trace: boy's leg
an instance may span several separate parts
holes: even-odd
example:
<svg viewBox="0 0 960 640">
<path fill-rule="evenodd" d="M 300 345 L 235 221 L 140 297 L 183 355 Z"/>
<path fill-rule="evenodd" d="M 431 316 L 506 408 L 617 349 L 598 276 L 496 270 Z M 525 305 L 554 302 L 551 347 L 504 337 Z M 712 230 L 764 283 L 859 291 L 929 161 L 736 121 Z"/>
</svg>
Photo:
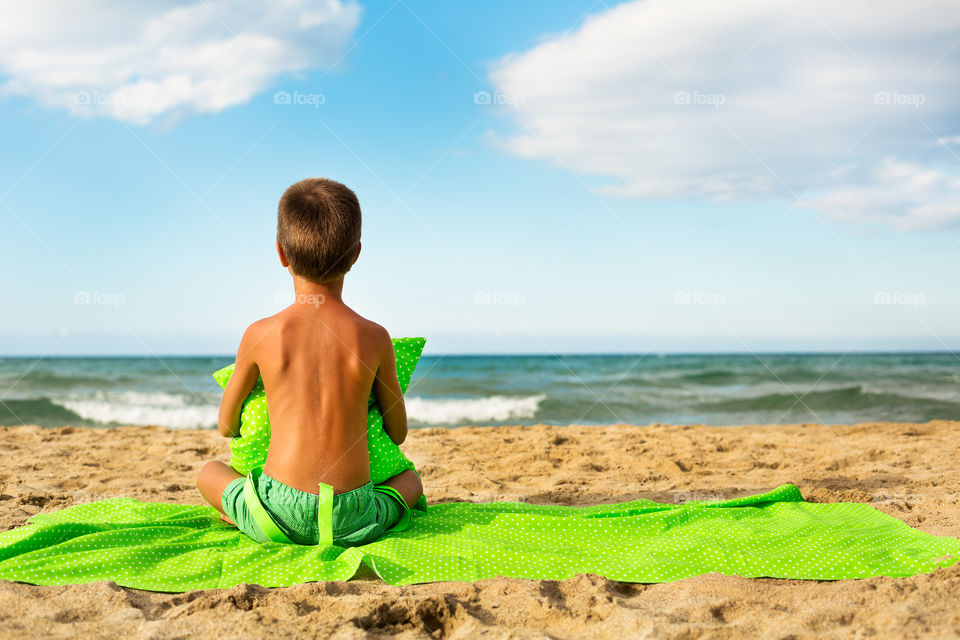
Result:
<svg viewBox="0 0 960 640">
<path fill-rule="evenodd" d="M 209 461 L 202 468 L 196 482 L 197 487 L 204 498 L 221 513 L 221 519 L 231 524 L 236 525 L 223 511 L 222 502 L 223 493 L 226 488 L 233 480 L 245 477 L 229 466 L 219 461 Z"/>
<path fill-rule="evenodd" d="M 420 478 L 414 470 L 407 470 L 386 480 L 379 484 L 395 488 L 402 496 L 410 509 L 418 501 L 423 492 L 423 486 Z"/>
</svg>

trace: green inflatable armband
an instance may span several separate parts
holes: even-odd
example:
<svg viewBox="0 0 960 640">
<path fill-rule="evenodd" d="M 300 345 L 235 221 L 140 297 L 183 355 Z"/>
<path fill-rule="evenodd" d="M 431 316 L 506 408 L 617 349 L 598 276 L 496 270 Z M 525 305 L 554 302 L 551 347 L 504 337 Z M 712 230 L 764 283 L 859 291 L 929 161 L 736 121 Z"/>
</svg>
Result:
<svg viewBox="0 0 960 640">
<path fill-rule="evenodd" d="M 265 464 L 270 440 L 270 422 L 265 391 L 262 378 L 259 378 L 242 406 L 240 436 L 230 439 L 231 455 L 230 466 L 240 473 L 246 475 L 254 468 Z M 414 465 L 384 431 L 382 415 L 371 392 L 367 422 L 367 437 L 370 460 L 371 480 L 377 484 L 404 471 L 416 469 Z M 424 337 L 393 339 L 396 356 L 398 378 L 402 391 L 406 392 L 413 372 L 420 358 L 425 342 Z M 232 364 L 213 373 L 213 377 L 222 388 L 226 387 L 236 365 Z M 425 499 L 421 498 L 416 507 L 425 508 Z"/>
</svg>

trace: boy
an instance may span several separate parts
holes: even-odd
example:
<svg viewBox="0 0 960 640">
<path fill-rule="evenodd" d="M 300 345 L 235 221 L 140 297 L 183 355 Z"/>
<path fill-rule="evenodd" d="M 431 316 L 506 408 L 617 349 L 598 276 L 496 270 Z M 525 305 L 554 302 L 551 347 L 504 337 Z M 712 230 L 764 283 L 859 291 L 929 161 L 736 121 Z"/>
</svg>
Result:
<svg viewBox="0 0 960 640">
<path fill-rule="evenodd" d="M 278 207 L 277 252 L 293 279 L 296 301 L 280 313 L 253 323 L 245 332 L 238 349 L 235 370 L 223 394 L 217 427 L 224 437 L 238 436 L 242 404 L 261 375 L 269 404 L 271 439 L 262 474 L 255 469 L 249 479 L 217 460 L 206 463 L 196 481 L 202 496 L 222 513 L 221 517 L 262 543 L 272 539 L 308 545 L 328 542 L 331 528 L 333 542 L 341 546 L 361 545 L 379 538 L 413 506 L 423 492 L 418 474 L 408 470 L 375 487 L 371 482 L 366 426 L 369 394 L 373 389 L 388 436 L 399 445 L 405 440 L 407 429 L 405 405 L 397 377 L 394 349 L 387 330 L 355 313 L 342 300 L 343 279 L 360 254 L 361 211 L 355 194 L 343 184 L 316 177 L 295 183 L 283 194 Z M 269 532 L 271 521 L 284 535 Z M 328 521 L 326 540 L 322 523 L 325 512 Z"/>
</svg>

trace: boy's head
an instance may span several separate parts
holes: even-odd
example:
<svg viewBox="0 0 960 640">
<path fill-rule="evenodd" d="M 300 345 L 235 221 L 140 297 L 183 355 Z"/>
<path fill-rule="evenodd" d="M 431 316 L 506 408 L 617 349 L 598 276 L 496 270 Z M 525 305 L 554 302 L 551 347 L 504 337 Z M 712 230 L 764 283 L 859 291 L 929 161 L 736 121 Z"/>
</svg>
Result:
<svg viewBox="0 0 960 640">
<path fill-rule="evenodd" d="M 277 242 L 293 273 L 314 282 L 322 282 L 334 279 L 345 274 L 356 260 L 360 246 L 361 228 L 361 211 L 355 192 L 338 182 L 322 178 L 309 178 L 291 185 L 280 199 L 278 211 Z"/>
</svg>

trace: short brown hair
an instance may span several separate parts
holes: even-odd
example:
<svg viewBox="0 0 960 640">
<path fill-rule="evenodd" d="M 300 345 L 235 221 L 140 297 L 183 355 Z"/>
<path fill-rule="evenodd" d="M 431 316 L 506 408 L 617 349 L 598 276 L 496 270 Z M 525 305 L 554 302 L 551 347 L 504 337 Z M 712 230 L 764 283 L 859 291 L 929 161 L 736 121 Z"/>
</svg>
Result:
<svg viewBox="0 0 960 640">
<path fill-rule="evenodd" d="M 341 276 L 349 270 L 360 240 L 361 232 L 361 212 L 358 200 L 354 192 L 339 182 L 323 178 L 308 178 L 291 185 L 280 199 L 278 210 L 277 240 L 289 262 L 293 273 L 312 281 L 321 282 Z"/>
</svg>

